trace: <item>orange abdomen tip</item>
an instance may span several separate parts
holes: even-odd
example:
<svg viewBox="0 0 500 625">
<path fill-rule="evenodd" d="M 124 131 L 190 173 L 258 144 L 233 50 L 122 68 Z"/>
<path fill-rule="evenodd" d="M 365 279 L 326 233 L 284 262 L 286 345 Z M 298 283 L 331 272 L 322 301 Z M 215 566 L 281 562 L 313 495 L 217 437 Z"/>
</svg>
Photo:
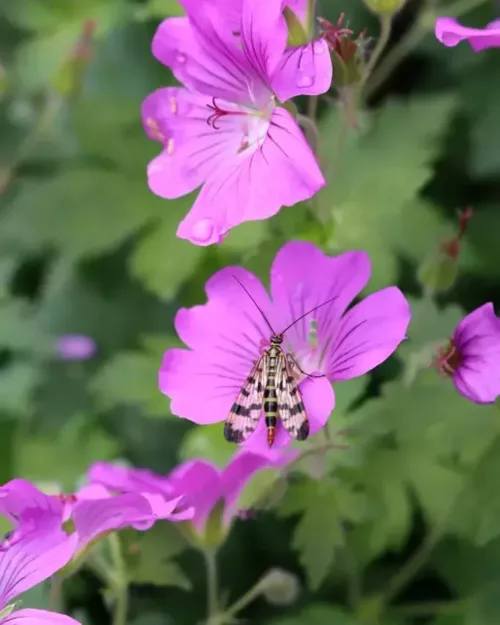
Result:
<svg viewBox="0 0 500 625">
<path fill-rule="evenodd" d="M 275 427 L 271 426 L 270 425 L 267 429 L 267 438 L 268 446 L 271 448 L 273 444 L 275 439 Z"/>
</svg>

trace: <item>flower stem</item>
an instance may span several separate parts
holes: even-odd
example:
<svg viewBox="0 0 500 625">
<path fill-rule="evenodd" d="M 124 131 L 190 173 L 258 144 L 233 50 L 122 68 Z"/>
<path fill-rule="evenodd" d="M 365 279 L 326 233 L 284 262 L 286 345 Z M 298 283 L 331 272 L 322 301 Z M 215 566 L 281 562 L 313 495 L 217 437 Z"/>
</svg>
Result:
<svg viewBox="0 0 500 625">
<path fill-rule="evenodd" d="M 266 574 L 231 606 L 221 613 L 215 615 L 209 621 L 208 625 L 224 625 L 233 622 L 235 616 L 250 603 L 260 596 L 267 586 L 269 574 Z"/>
<path fill-rule="evenodd" d="M 377 44 L 372 53 L 366 66 L 360 82 L 360 88 L 364 88 L 363 87 L 370 76 L 388 43 L 392 32 L 392 15 L 382 15 L 380 18 L 380 35 Z"/>
<path fill-rule="evenodd" d="M 55 574 L 50 581 L 50 589 L 49 594 L 48 605 L 49 611 L 54 612 L 58 612 L 61 610 L 62 588 L 63 583 L 64 579 L 62 575 Z"/>
<path fill-rule="evenodd" d="M 219 590 L 217 564 L 217 553 L 215 549 L 204 549 L 203 554 L 205 559 L 206 567 L 207 593 L 207 618 L 208 622 L 211 622 L 217 613 L 219 603 L 218 598 Z"/>
<path fill-rule="evenodd" d="M 467 600 L 456 600 L 458 601 L 442 602 L 425 602 L 413 604 L 402 604 L 404 605 L 394 607 L 394 612 L 405 617 L 417 617 L 434 616 L 444 614 L 459 614 L 465 610 L 467 606 Z"/>
<path fill-rule="evenodd" d="M 128 581 L 125 564 L 119 539 L 117 533 L 111 533 L 108 537 L 111 557 L 114 569 L 114 573 L 113 580 L 111 584 L 111 590 L 113 591 L 114 603 L 112 625 L 126 625 L 128 610 Z"/>
</svg>

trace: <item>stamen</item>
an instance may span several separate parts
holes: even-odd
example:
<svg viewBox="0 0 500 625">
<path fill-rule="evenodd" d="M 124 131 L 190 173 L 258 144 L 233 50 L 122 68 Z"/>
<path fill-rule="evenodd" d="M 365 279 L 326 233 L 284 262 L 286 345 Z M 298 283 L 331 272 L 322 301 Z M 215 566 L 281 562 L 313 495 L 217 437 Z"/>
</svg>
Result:
<svg viewBox="0 0 500 625">
<path fill-rule="evenodd" d="M 175 98 L 173 97 L 171 97 L 170 102 L 170 109 L 172 114 L 175 115 L 177 114 L 178 107 L 177 106 L 177 102 Z"/>
<path fill-rule="evenodd" d="M 441 347 L 437 349 L 438 357 L 429 365 L 432 367 L 436 367 L 444 377 L 453 375 L 461 364 L 462 362 L 462 355 L 455 344 L 453 339 L 451 339 L 445 348 Z"/>
<path fill-rule="evenodd" d="M 173 138 L 169 138 L 167 142 L 166 147 L 167 154 L 171 156 L 173 154 L 174 148 L 174 140 Z"/>
<path fill-rule="evenodd" d="M 216 130 L 218 130 L 221 128 L 215 123 L 221 118 L 230 115 L 237 115 L 244 116 L 248 114 L 243 111 L 228 111 L 220 108 L 216 103 L 216 99 L 215 96 L 212 100 L 212 105 L 207 105 L 208 108 L 214 111 L 207 119 L 207 124 L 211 126 Z"/>
<path fill-rule="evenodd" d="M 160 127 L 156 121 L 152 118 L 147 118 L 145 122 L 146 126 L 150 129 L 153 139 L 163 142 L 165 141 L 165 137 Z"/>
</svg>

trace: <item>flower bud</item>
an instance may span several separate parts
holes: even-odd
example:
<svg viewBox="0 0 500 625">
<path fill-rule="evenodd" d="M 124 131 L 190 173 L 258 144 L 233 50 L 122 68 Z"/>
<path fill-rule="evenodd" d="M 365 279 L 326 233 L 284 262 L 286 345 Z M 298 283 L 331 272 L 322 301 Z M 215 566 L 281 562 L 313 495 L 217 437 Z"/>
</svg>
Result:
<svg viewBox="0 0 500 625">
<path fill-rule="evenodd" d="M 399 11 L 403 7 L 407 0 L 364 0 L 366 6 L 373 12 L 379 15 L 384 16 L 389 16 L 393 15 Z"/>
<path fill-rule="evenodd" d="M 365 41 L 363 32 L 356 39 L 352 39 L 353 31 L 347 28 L 342 27 L 342 23 L 344 18 L 343 12 L 335 25 L 323 18 L 318 18 L 320 29 L 320 34 L 326 41 L 330 50 L 333 66 L 335 86 L 339 89 L 359 82 L 364 72 L 365 60 Z"/>
<path fill-rule="evenodd" d="M 452 287 L 456 280 L 458 273 L 458 265 L 461 248 L 461 242 L 473 213 L 471 207 L 463 211 L 459 211 L 459 225 L 458 232 L 453 236 L 440 242 L 438 249 L 433 252 L 419 267 L 417 277 L 424 289 L 433 292 L 442 292 L 447 290 Z"/>
<path fill-rule="evenodd" d="M 266 577 L 266 584 L 262 594 L 270 604 L 278 606 L 287 606 L 293 604 L 296 600 L 300 592 L 300 585 L 296 576 L 288 572 L 281 569 L 276 568 L 269 571 Z"/>
</svg>

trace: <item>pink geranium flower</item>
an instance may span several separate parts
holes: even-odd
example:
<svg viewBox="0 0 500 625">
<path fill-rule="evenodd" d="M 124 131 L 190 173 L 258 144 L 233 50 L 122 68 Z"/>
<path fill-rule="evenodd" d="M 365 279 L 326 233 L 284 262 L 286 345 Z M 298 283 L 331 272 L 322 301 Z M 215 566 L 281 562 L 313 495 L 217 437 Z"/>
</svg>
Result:
<svg viewBox="0 0 500 625">
<path fill-rule="evenodd" d="M 458 21 L 453 18 L 447 17 L 441 17 L 436 20 L 435 29 L 435 34 L 438 40 L 446 46 L 453 47 L 457 45 L 464 40 L 468 40 L 473 50 L 477 52 L 489 47 L 500 47 L 500 20 L 491 21 L 484 29 L 471 28 L 462 26 Z"/>
<path fill-rule="evenodd" d="M 283 348 L 294 356 L 301 369 L 308 374 L 319 372 L 327 377 L 307 377 L 300 382 L 299 387 L 308 417 L 312 434 L 325 424 L 334 406 L 334 397 L 330 383 L 345 380 L 362 375 L 388 358 L 404 338 L 410 318 L 409 305 L 398 288 L 390 287 L 370 295 L 347 312 L 347 307 L 368 282 L 370 271 L 369 259 L 364 252 L 350 252 L 334 257 L 327 256 L 312 244 L 304 242 L 291 242 L 284 245 L 278 253 L 272 266 L 270 283 L 271 299 L 257 277 L 240 267 L 228 267 L 216 273 L 205 285 L 208 301 L 205 305 L 180 310 L 175 317 L 175 329 L 189 349 L 170 349 L 165 353 L 159 374 L 160 391 L 171 398 L 171 412 L 201 425 L 225 420 L 237 395 L 269 340 L 271 332 L 261 314 L 237 280 L 246 288 L 276 330 L 281 331 L 306 312 L 330 299 L 335 299 L 297 323 L 285 333 Z M 264 421 L 262 417 L 256 431 L 247 441 L 255 449 L 265 448 Z M 286 445 L 291 439 L 278 422 L 275 445 Z"/>
<path fill-rule="evenodd" d="M 92 484 L 84 487 L 75 494 L 57 496 L 44 494 L 29 482 L 22 479 L 15 479 L 0 487 L 0 513 L 8 518 L 15 526 L 15 537 L 25 534 L 24 519 L 30 518 L 30 514 L 44 513 L 52 518 L 54 526 L 61 527 L 66 520 L 72 519 L 75 529 L 76 551 L 80 552 L 95 539 L 111 531 L 117 531 L 129 526 L 139 530 L 149 529 L 157 520 L 181 521 L 192 518 L 194 510 L 186 505 L 182 495 L 163 497 L 136 492 L 114 495 L 102 485 Z"/>
<path fill-rule="evenodd" d="M 486 303 L 468 315 L 458 324 L 447 347 L 441 350 L 439 358 L 435 363 L 443 373 L 451 376 L 457 390 L 465 397 L 476 403 L 492 403 L 500 394 L 500 320 L 496 315 L 492 303 Z"/>
<path fill-rule="evenodd" d="M 241 450 L 234 456 L 226 467 L 221 470 L 211 463 L 204 460 L 191 460 L 182 464 L 167 475 L 156 475 L 148 470 L 117 467 L 105 462 L 97 462 L 89 469 L 88 476 L 90 482 L 99 484 L 113 491 L 133 493 L 139 492 L 164 497 L 183 496 L 188 504 L 194 509 L 194 515 L 191 521 L 198 532 L 202 531 L 211 512 L 219 501 L 224 501 L 223 521 L 227 527 L 237 513 L 237 500 L 246 484 L 255 473 L 265 468 L 281 468 L 297 456 L 296 452 L 285 452 L 281 450 L 267 450 L 258 453 Z"/>
<path fill-rule="evenodd" d="M 15 598 L 41 582 L 49 578 L 68 563 L 74 554 L 76 545 L 76 537 L 68 535 L 53 523 L 54 518 L 52 514 L 41 509 L 31 511 L 19 521 L 23 524 L 24 532 L 15 539 L 3 544 L 0 550 L 0 615 L 0 625 L 78 625 L 78 621 L 65 615 L 38 609 L 22 609 L 9 611 Z"/>
<path fill-rule="evenodd" d="M 170 199 L 185 195 L 203 185 L 191 210 L 178 227 L 177 235 L 199 245 L 218 243 L 231 228 L 245 221 L 265 219 L 277 213 L 282 206 L 289 206 L 312 197 L 325 183 L 317 162 L 298 125 L 282 104 L 298 94 L 318 94 L 327 91 L 331 84 L 332 68 L 326 41 L 315 41 L 305 48 L 286 49 L 287 29 L 282 13 L 282 0 L 241 0 L 241 10 L 236 6 L 237 32 L 216 3 L 197 0 L 183 0 L 187 17 L 166 19 L 160 26 L 153 40 L 153 54 L 172 71 L 185 88 L 173 87 L 158 90 L 146 98 L 141 111 L 147 136 L 163 144 L 163 152 L 148 165 L 149 187 L 159 196 Z M 234 6 L 229 15 L 235 20 Z"/>
</svg>

